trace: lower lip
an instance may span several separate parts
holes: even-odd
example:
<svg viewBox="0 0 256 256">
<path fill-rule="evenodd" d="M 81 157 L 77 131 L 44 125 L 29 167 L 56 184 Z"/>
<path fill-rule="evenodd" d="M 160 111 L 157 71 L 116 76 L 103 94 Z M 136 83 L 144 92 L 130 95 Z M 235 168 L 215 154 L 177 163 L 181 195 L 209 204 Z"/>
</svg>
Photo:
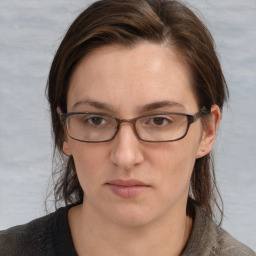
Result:
<svg viewBox="0 0 256 256">
<path fill-rule="evenodd" d="M 137 196 L 143 192 L 150 187 L 148 186 L 139 185 L 137 186 L 122 186 L 110 184 L 107 184 L 111 191 L 115 194 L 121 197 L 126 198 L 136 197 Z"/>
</svg>

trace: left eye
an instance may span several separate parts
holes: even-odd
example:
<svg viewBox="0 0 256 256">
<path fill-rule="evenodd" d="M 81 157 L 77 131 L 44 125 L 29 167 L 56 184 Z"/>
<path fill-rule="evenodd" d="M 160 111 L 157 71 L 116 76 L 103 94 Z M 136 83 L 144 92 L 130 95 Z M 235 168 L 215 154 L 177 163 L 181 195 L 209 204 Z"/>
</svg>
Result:
<svg viewBox="0 0 256 256">
<path fill-rule="evenodd" d="M 166 118 L 158 117 L 156 117 L 152 119 L 152 122 L 156 125 L 160 126 L 164 124 L 166 122 L 167 122 Z"/>
<path fill-rule="evenodd" d="M 172 122 L 172 120 L 165 117 L 157 116 L 155 117 L 153 117 L 149 119 L 147 123 L 149 124 L 147 125 L 151 125 L 159 127 L 165 127 L 171 124 Z"/>
</svg>

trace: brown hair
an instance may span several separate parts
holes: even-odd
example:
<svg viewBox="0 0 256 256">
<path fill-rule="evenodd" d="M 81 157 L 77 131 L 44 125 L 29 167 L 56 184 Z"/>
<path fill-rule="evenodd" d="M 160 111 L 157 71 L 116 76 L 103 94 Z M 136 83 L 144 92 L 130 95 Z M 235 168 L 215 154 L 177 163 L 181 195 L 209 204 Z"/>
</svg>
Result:
<svg viewBox="0 0 256 256">
<path fill-rule="evenodd" d="M 176 50 L 189 66 L 192 74 L 192 81 L 198 101 L 200 107 L 204 106 L 209 110 L 213 104 L 217 104 L 221 110 L 228 94 L 228 90 L 214 46 L 214 42 L 209 31 L 193 12 L 183 4 L 177 1 L 165 0 L 100 0 L 91 5 L 77 17 L 68 30 L 57 51 L 50 70 L 47 87 L 48 99 L 50 104 L 53 134 L 55 139 L 55 152 L 59 153 L 60 165 L 52 172 L 59 175 L 54 187 L 55 197 L 55 203 L 63 201 L 67 204 L 83 200 L 83 192 L 77 177 L 73 158 L 64 156 L 62 150 L 65 133 L 56 110 L 58 106 L 65 112 L 67 111 L 67 95 L 70 77 L 78 62 L 91 51 L 105 45 L 116 43 L 130 48 L 142 41 L 148 41 L 158 44 L 163 44 Z M 214 170 L 210 154 L 196 160 L 191 180 L 190 193 L 189 197 L 204 209 L 209 216 L 213 217 L 213 208 L 214 204 L 222 212 L 215 193 L 219 195 L 215 180 Z M 187 210 L 191 209 L 192 200 L 188 200 Z"/>
</svg>

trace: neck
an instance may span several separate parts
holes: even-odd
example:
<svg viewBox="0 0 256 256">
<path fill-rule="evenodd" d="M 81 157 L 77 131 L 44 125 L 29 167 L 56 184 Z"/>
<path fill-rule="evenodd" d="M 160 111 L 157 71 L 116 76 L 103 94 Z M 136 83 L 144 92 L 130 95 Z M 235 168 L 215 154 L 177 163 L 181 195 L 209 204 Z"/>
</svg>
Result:
<svg viewBox="0 0 256 256">
<path fill-rule="evenodd" d="M 167 216 L 162 216 L 162 218 L 151 222 L 142 226 L 134 227 L 121 226 L 113 223 L 105 221 L 94 213 L 84 204 L 83 204 L 70 209 L 68 215 L 69 223 L 74 244 L 77 251 L 78 255 L 105 256 L 111 255 L 112 256 L 124 256 L 128 255 L 141 256 L 146 255 L 148 256 L 159 255 L 163 256 L 180 255 L 188 240 L 192 226 L 192 219 L 186 215 L 186 208 L 182 207 L 179 210 L 172 214 Z"/>
</svg>

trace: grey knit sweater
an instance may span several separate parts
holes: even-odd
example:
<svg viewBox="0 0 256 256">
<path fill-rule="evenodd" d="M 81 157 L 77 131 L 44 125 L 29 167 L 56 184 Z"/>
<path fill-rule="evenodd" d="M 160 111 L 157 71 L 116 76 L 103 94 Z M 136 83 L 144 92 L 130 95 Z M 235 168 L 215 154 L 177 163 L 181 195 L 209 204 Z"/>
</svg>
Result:
<svg viewBox="0 0 256 256">
<path fill-rule="evenodd" d="M 60 208 L 55 212 L 24 225 L 14 227 L 4 231 L 0 231 L 0 256 L 77 256 L 73 243 L 68 223 L 67 215 L 68 209 L 72 206 Z M 256 254 L 250 249 L 235 239 L 211 220 L 197 207 L 193 228 L 190 238 L 181 256 L 255 256 Z"/>
</svg>

